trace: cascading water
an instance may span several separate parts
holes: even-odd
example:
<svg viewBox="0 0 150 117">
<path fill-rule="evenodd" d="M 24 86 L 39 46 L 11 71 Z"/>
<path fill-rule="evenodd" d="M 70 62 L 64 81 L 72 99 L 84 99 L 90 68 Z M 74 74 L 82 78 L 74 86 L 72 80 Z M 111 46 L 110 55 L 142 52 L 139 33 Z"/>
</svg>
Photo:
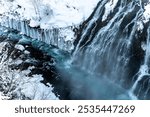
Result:
<svg viewBox="0 0 150 117">
<path fill-rule="evenodd" d="M 150 82 L 149 76 L 150 78 L 149 69 L 149 65 L 150 49 L 150 28 L 148 28 L 147 31 L 147 38 L 146 43 L 143 48 L 145 51 L 144 61 L 143 65 L 141 65 L 138 73 L 137 74 L 137 78 L 130 91 L 131 94 L 134 94 L 134 91 L 138 88 L 140 88 L 138 91 L 137 96 L 141 98 L 142 99 L 146 99 L 150 97 L 148 97 L 149 95 L 150 90 L 149 83 L 150 85 L 149 80 Z M 148 84 L 144 90 L 143 92 L 141 89 L 141 87 L 145 87 L 143 86 L 138 86 L 140 83 L 140 81 L 143 85 L 143 82 L 147 82 Z M 143 93 L 141 96 L 140 94 L 141 90 Z M 146 81 L 147 79 L 148 77 L 148 81 Z"/>
<path fill-rule="evenodd" d="M 139 29 L 139 22 L 142 22 L 142 15 L 144 11 L 143 6 L 145 4 L 149 1 L 145 0 L 146 1 L 136 0 L 132 1 L 126 0 L 116 0 L 112 1 L 108 0 L 101 0 L 91 16 L 83 25 L 80 30 L 82 32 L 78 36 L 77 40 L 75 42 L 76 47 L 73 53 L 72 62 L 83 69 L 94 75 L 95 74 L 99 75 L 102 78 L 106 78 L 112 81 L 120 84 L 124 87 L 128 89 L 130 93 L 134 93 L 137 97 L 141 97 L 135 91 L 139 82 L 143 79 L 143 76 L 149 76 L 149 66 L 148 64 L 150 51 L 149 50 L 149 29 L 148 27 L 149 23 L 143 24 L 144 29 Z M 144 99 L 150 99 L 150 90 L 149 85 L 146 89 L 145 94 L 146 94 Z M 105 12 L 108 11 L 107 4 L 112 4 L 113 9 L 109 13 Z M 145 51 L 142 47 L 142 44 L 146 42 Z M 136 89 L 139 90 L 141 89 Z"/>
</svg>

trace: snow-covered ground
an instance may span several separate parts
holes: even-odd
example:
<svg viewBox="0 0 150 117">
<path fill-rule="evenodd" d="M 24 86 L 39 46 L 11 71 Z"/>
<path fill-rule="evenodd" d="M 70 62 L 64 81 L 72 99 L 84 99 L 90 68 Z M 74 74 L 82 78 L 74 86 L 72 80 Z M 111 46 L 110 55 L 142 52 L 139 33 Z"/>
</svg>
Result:
<svg viewBox="0 0 150 117">
<path fill-rule="evenodd" d="M 11 49 L 12 48 L 13 48 L 9 42 L 0 42 L 0 100 L 5 99 L 16 99 L 18 100 L 23 99 L 42 100 L 55 99 L 55 100 L 59 99 L 53 92 L 53 88 L 51 84 L 47 83 L 46 85 L 40 82 L 44 79 L 41 74 L 34 74 L 30 76 L 28 75 L 30 74 L 32 69 L 34 69 L 34 66 L 31 66 L 24 70 L 18 69 L 14 69 L 10 68 L 10 66 L 21 65 L 23 62 L 22 58 L 20 57 L 13 59 L 9 56 L 12 56 L 13 52 L 11 53 L 9 53 Z M 16 44 L 14 47 L 13 51 L 17 49 L 17 53 L 21 52 L 24 53 L 20 56 L 25 55 L 27 56 L 31 53 L 26 50 L 25 50 L 24 46 L 20 45 L 21 44 Z"/>
<path fill-rule="evenodd" d="M 39 27 L 43 28 L 60 27 L 65 27 L 74 25 L 78 25 L 89 17 L 99 0 L 6 0 L 0 0 L 0 14 L 4 14 L 12 12 L 13 14 L 14 12 L 13 17 L 15 17 L 14 14 L 17 13 L 21 19 L 25 19 L 30 20 L 30 26 L 34 27 L 37 26 L 41 26 Z"/>
<path fill-rule="evenodd" d="M 34 75 L 31 77 L 26 76 L 30 73 L 32 68 L 28 68 L 30 69 L 22 71 L 16 70 L 14 70 L 12 71 L 8 69 L 5 69 L 4 73 L 1 69 L 2 74 L 1 75 L 2 79 L 1 80 L 3 81 L 3 85 L 5 85 L 5 83 L 12 83 L 5 87 L 5 91 L 9 90 L 7 91 L 9 92 L 4 95 L 4 93 L 2 92 L 0 92 L 0 100 L 3 99 L 7 99 L 12 98 L 13 95 L 18 96 L 14 99 L 20 100 L 18 99 L 24 99 L 23 96 L 24 96 L 26 100 L 26 98 L 34 100 L 49 100 L 53 99 L 54 100 L 58 99 L 52 91 L 53 89 L 51 85 L 49 84 L 47 84 L 47 86 L 40 82 L 41 80 L 42 82 L 43 78 L 41 75 Z M 14 90 L 12 89 L 15 88 Z"/>
<path fill-rule="evenodd" d="M 150 17 L 150 2 L 146 5 L 145 6 L 144 17 L 144 21 L 145 23 L 149 21 Z"/>
<path fill-rule="evenodd" d="M 19 18 L 23 20 L 25 19 L 30 21 L 30 26 L 33 27 L 39 26 L 44 29 L 49 29 L 55 27 L 61 27 L 75 26 L 80 24 L 89 17 L 92 12 L 96 6 L 99 1 L 102 1 L 100 0 L 0 0 L 0 14 L 7 15 L 8 15 L 11 17 Z M 118 1 L 119 0 L 109 0 L 105 6 L 105 12 L 103 16 L 103 20 L 105 20 L 111 11 L 113 11 L 113 10 L 116 5 Z M 143 17 L 144 22 L 146 22 L 149 20 L 150 16 L 149 9 L 150 11 L 150 3 L 149 1 L 146 5 L 145 3 Z"/>
</svg>

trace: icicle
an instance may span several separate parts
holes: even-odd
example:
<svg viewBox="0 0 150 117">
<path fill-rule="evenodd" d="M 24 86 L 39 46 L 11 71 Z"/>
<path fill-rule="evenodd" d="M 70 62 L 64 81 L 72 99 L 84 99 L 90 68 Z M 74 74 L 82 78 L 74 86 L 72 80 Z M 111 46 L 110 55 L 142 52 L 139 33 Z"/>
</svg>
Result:
<svg viewBox="0 0 150 117">
<path fill-rule="evenodd" d="M 58 44 L 58 29 L 54 28 L 56 29 L 53 29 L 54 42 L 54 45 L 57 46 Z"/>
<path fill-rule="evenodd" d="M 25 27 L 25 22 L 24 21 L 20 21 L 21 29 L 22 34 L 26 34 Z"/>
<path fill-rule="evenodd" d="M 21 24 L 20 20 L 18 20 L 17 29 L 17 30 L 21 32 Z"/>
<path fill-rule="evenodd" d="M 35 29 L 30 27 L 30 37 L 34 39 L 36 39 L 34 32 L 35 33 L 34 31 Z"/>
<path fill-rule="evenodd" d="M 6 20 L 4 24 L 6 27 L 9 27 L 9 18 L 7 17 L 4 19 Z"/>
<path fill-rule="evenodd" d="M 12 29 L 15 29 L 15 21 L 16 20 L 12 19 Z"/>
<path fill-rule="evenodd" d="M 48 30 L 48 36 L 49 40 L 48 38 L 48 44 L 51 44 L 51 40 L 52 38 L 51 34 L 51 30 Z"/>
<path fill-rule="evenodd" d="M 50 30 L 49 34 L 50 32 L 50 44 L 53 45 L 54 45 L 54 35 L 53 37 L 54 30 Z"/>
<path fill-rule="evenodd" d="M 41 41 L 44 41 L 44 30 L 42 28 L 40 31 L 41 39 Z"/>
<path fill-rule="evenodd" d="M 36 32 L 37 34 L 37 29 L 33 29 L 33 38 L 37 39 L 37 35 Z"/>
<path fill-rule="evenodd" d="M 47 40 L 46 39 L 46 29 L 44 29 L 43 32 L 43 42 L 47 43 L 46 42 Z"/>
<path fill-rule="evenodd" d="M 19 20 L 8 17 L 3 17 L 1 24 L 3 26 L 14 29 L 21 32 L 21 34 L 23 34 L 30 37 L 34 39 L 37 39 L 44 42 L 48 44 L 54 45 L 61 49 L 66 50 L 70 49 L 72 44 L 71 45 L 71 41 L 69 41 L 65 42 L 63 38 L 60 39 L 59 30 L 58 28 L 48 29 L 50 30 L 45 29 L 35 28 L 29 26 L 28 21 Z"/>
<path fill-rule="evenodd" d="M 12 19 L 9 19 L 9 24 L 10 28 L 13 28 L 12 21 Z"/>
<path fill-rule="evenodd" d="M 44 34 L 45 36 L 45 43 L 49 44 L 49 39 L 48 30 L 45 30 Z"/>
<path fill-rule="evenodd" d="M 49 34 L 49 30 L 47 30 L 47 44 L 50 44 L 50 39 Z"/>
<path fill-rule="evenodd" d="M 64 50 L 67 50 L 67 41 L 64 41 Z"/>
<path fill-rule="evenodd" d="M 36 39 L 41 40 L 41 34 L 40 29 L 37 29 L 37 34 L 38 38 Z"/>
<path fill-rule="evenodd" d="M 28 37 L 30 35 L 29 28 L 27 21 L 25 21 L 25 33 Z"/>
<path fill-rule="evenodd" d="M 65 43 L 63 38 L 61 36 L 58 41 L 58 45 L 60 49 L 64 49 L 64 47 Z"/>
<path fill-rule="evenodd" d="M 66 43 L 67 47 L 66 45 L 66 50 L 71 50 L 72 44 L 72 43 L 69 39 Z"/>
</svg>

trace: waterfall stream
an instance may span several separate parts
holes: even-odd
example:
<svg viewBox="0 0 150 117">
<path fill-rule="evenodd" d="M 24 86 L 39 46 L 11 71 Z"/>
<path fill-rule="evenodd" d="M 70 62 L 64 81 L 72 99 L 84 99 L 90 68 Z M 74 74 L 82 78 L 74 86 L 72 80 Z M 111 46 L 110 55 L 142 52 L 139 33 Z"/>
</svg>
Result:
<svg viewBox="0 0 150 117">
<path fill-rule="evenodd" d="M 148 27 L 149 23 L 145 24 L 143 29 L 139 30 L 139 22 L 141 22 L 141 18 L 144 11 L 143 6 L 147 1 L 143 1 L 137 0 L 133 1 L 123 0 L 118 0 L 112 12 L 108 15 L 106 19 L 103 18 L 107 9 L 104 6 L 111 1 L 105 0 L 99 2 L 98 6 L 95 11 L 91 16 L 85 23 L 81 29 L 81 33 L 78 35 L 78 39 L 76 42 L 76 47 L 73 53 L 72 63 L 94 75 L 97 74 L 104 78 L 108 79 L 116 83 L 120 84 L 131 92 L 137 96 L 133 97 L 139 97 L 138 93 L 135 91 L 139 83 L 142 83 L 144 76 L 149 76 L 149 59 L 150 49 L 149 37 L 150 37 L 149 33 L 149 29 Z M 148 99 L 150 96 L 150 90 L 149 85 L 145 90 L 146 95 L 143 99 Z M 141 47 L 144 42 L 145 44 L 145 50 Z M 150 81 L 149 78 L 146 82 Z"/>
<path fill-rule="evenodd" d="M 148 33 L 145 47 L 145 51 L 144 64 L 140 66 L 140 68 L 137 75 L 138 75 L 138 77 L 136 81 L 134 83 L 130 91 L 131 91 L 131 94 L 134 94 L 134 90 L 135 91 L 137 87 L 139 82 L 146 77 L 143 76 L 150 76 L 149 71 L 149 63 L 150 49 L 150 41 L 149 43 L 150 39 L 150 31 L 149 33 L 150 29 L 148 27 L 147 33 L 147 35 Z M 148 96 L 147 95 L 148 90 L 149 92 L 149 86 L 148 89 L 147 89 L 145 94 L 144 97 Z"/>
</svg>

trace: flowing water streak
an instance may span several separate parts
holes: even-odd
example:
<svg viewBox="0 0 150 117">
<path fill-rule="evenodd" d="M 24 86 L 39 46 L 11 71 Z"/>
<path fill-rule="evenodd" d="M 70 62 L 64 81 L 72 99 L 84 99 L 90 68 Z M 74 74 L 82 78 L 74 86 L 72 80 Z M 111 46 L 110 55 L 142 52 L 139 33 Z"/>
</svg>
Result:
<svg viewBox="0 0 150 117">
<path fill-rule="evenodd" d="M 147 33 L 148 34 L 147 37 L 147 41 L 145 46 L 146 48 L 145 49 L 145 53 L 144 64 L 142 65 L 141 66 L 138 73 L 138 77 L 134 84 L 133 85 L 130 91 L 131 94 L 133 94 L 137 86 L 139 81 L 141 81 L 144 77 L 142 76 L 147 76 L 145 75 L 150 76 L 149 71 L 148 62 L 149 64 L 150 54 L 150 28 L 148 28 Z"/>
<path fill-rule="evenodd" d="M 147 39 L 144 37 L 141 38 L 138 29 L 138 23 L 143 15 L 144 11 L 144 4 L 149 1 L 145 1 L 137 0 L 133 1 L 123 0 L 118 1 L 117 5 L 111 13 L 113 15 L 105 15 L 108 17 L 103 21 L 101 19 L 105 13 L 104 12 L 104 8 L 108 1 L 105 0 L 100 3 L 98 8 L 97 8 L 95 13 L 92 17 L 81 30 L 81 35 L 73 54 L 72 63 L 78 66 L 92 74 L 98 74 L 102 77 L 106 77 L 112 81 L 116 81 L 122 84 L 126 83 L 128 84 L 129 94 L 134 100 L 138 98 L 133 94 L 137 86 L 139 81 L 141 81 L 144 77 L 142 76 L 150 76 L 149 71 L 149 66 L 148 66 L 150 55 L 150 42 L 149 44 L 150 36 L 150 29 L 147 30 Z M 145 52 L 139 47 L 146 39 L 146 47 Z M 134 59 L 140 59 L 141 60 L 134 63 L 139 65 L 132 68 Z M 136 76 L 137 80 L 132 84 L 133 76 Z M 148 92 L 150 88 L 147 88 L 144 95 Z M 132 69 L 137 69 L 133 73 Z M 139 57 L 137 58 L 137 54 L 141 55 Z M 145 31 L 142 28 L 141 31 Z M 143 32 L 142 35 L 146 35 Z M 139 72 L 137 71 L 139 67 Z M 140 64 L 143 63 L 143 65 Z"/>
<path fill-rule="evenodd" d="M 115 8 L 114 9 L 113 17 L 109 16 L 107 20 L 109 21 L 108 24 L 106 20 L 106 25 L 103 26 L 104 22 L 101 21 L 102 27 L 98 26 L 97 26 L 99 22 L 99 20 L 103 20 L 100 18 L 103 16 L 104 12 L 103 13 L 104 8 L 103 6 L 109 1 L 105 0 L 99 6 L 95 13 L 95 14 L 84 30 L 81 37 L 80 41 L 79 41 L 73 54 L 73 61 L 80 59 L 80 62 L 78 61 L 80 65 L 84 69 L 85 69 L 94 74 L 99 72 L 100 74 L 107 75 L 107 77 L 112 77 L 112 76 L 116 78 L 119 76 L 119 77 L 123 77 L 124 74 L 119 74 L 124 71 L 129 58 L 128 57 L 129 52 L 131 43 L 134 37 L 135 31 L 136 31 L 137 23 L 139 16 L 141 13 L 143 9 L 141 9 L 139 3 L 135 2 L 126 3 L 128 2 L 123 0 L 119 1 L 118 2 Z M 132 31 L 131 29 L 130 35 L 127 35 L 128 29 L 131 23 L 132 25 L 133 24 Z M 128 15 L 131 15 L 132 19 L 129 19 L 128 24 L 127 22 L 127 25 L 125 20 L 128 20 Z M 94 29 L 93 27 L 90 33 L 89 32 L 89 31 L 94 24 Z M 98 32 L 96 32 L 95 28 L 97 28 Z M 124 21 L 126 25 L 126 26 L 123 25 Z M 86 38 L 87 40 L 84 39 Z"/>
</svg>

